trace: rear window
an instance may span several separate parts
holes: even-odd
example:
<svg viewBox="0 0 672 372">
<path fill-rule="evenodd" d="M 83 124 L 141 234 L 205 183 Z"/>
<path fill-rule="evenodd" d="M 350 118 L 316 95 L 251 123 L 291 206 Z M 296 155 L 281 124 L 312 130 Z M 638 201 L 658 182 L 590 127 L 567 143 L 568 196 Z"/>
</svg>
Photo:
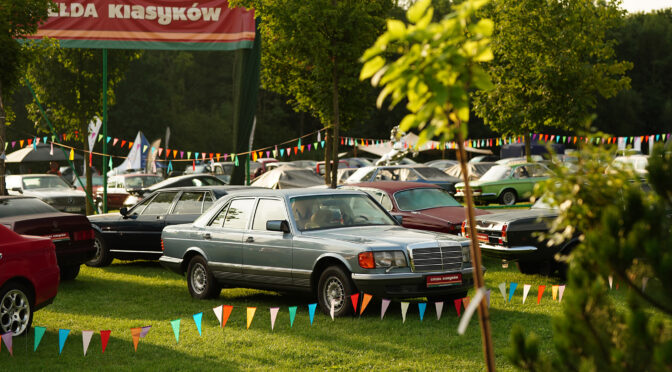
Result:
<svg viewBox="0 0 672 372">
<path fill-rule="evenodd" d="M 0 200 L 0 218 L 10 217 L 15 216 L 58 212 L 58 210 L 36 198 L 11 198 L 9 199 L 4 199 Z"/>
</svg>

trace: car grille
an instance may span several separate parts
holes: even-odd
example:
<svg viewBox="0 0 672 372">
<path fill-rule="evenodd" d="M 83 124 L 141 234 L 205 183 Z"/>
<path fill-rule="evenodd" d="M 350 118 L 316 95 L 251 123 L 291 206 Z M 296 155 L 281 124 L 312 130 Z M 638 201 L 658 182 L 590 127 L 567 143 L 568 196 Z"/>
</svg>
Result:
<svg viewBox="0 0 672 372">
<path fill-rule="evenodd" d="M 412 249 L 411 254 L 411 260 L 412 270 L 415 272 L 453 271 L 460 270 L 462 269 L 462 251 L 460 246 L 446 246 L 442 247 L 420 248 Z"/>
</svg>

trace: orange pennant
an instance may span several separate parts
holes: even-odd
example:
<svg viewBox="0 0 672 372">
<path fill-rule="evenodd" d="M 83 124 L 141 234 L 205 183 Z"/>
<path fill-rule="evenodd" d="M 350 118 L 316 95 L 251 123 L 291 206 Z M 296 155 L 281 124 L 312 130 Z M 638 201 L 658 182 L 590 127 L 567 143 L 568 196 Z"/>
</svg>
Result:
<svg viewBox="0 0 672 372">
<path fill-rule="evenodd" d="M 19 143 L 20 143 L 20 147 L 23 148 L 24 144 L 24 140 L 20 140 Z"/>
<path fill-rule="evenodd" d="M 222 328 L 224 328 L 229 317 L 230 317 L 233 307 L 234 306 L 228 305 L 223 305 L 222 310 Z"/>
<path fill-rule="evenodd" d="M 537 302 L 539 305 L 544 291 L 546 287 L 545 285 L 539 285 L 538 290 L 538 298 Z"/>
<path fill-rule="evenodd" d="M 173 150 L 173 158 L 176 158 L 177 156 L 178 150 Z"/>
<path fill-rule="evenodd" d="M 131 328 L 132 337 L 133 341 L 134 349 L 137 353 L 137 348 L 140 336 L 141 330 L 141 328 Z"/>
<path fill-rule="evenodd" d="M 133 145 L 133 142 L 129 142 L 129 144 L 128 148 L 131 149 Z"/>
<path fill-rule="evenodd" d="M 252 160 L 255 161 L 257 160 L 257 156 L 256 152 L 252 152 Z"/>
<path fill-rule="evenodd" d="M 362 314 L 369 303 L 372 297 L 371 295 L 364 293 L 360 311 L 360 315 L 362 315 Z"/>
<path fill-rule="evenodd" d="M 465 309 L 465 311 L 468 306 L 470 302 L 470 298 L 468 297 L 464 297 L 462 300 L 463 305 Z"/>
</svg>

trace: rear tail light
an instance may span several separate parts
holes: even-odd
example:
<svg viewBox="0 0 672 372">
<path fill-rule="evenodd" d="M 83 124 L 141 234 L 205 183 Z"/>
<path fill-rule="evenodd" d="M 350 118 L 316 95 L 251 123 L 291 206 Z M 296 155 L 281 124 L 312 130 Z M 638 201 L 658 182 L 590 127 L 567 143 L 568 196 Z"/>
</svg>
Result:
<svg viewBox="0 0 672 372">
<path fill-rule="evenodd" d="M 90 229 L 86 230 L 76 231 L 72 233 L 72 240 L 76 241 L 89 240 L 93 240 L 95 236 L 94 231 L 93 229 Z"/>
<path fill-rule="evenodd" d="M 162 238 L 161 241 L 161 250 L 163 251 L 165 250 L 164 246 L 164 242 Z"/>
<path fill-rule="evenodd" d="M 502 225 L 501 236 L 501 238 L 499 238 L 499 244 L 505 244 L 503 243 L 507 242 L 507 230 L 508 226 L 509 225 L 506 224 Z"/>
<path fill-rule="evenodd" d="M 374 259 L 373 252 L 363 252 L 358 254 L 358 259 L 360 267 L 367 269 L 371 269 L 375 268 L 375 263 Z"/>
</svg>

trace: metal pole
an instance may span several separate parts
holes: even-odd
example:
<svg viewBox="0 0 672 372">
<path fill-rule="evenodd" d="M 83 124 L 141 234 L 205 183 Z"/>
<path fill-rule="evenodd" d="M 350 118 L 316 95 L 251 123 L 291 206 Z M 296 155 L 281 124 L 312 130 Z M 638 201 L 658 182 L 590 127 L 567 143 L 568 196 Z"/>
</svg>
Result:
<svg viewBox="0 0 672 372">
<path fill-rule="evenodd" d="M 103 168 L 102 166 L 103 174 L 103 213 L 108 213 L 107 196 L 107 175 L 108 169 L 107 146 L 107 59 L 108 53 L 107 49 L 103 49 L 103 119 L 102 123 L 103 133 Z"/>
</svg>

